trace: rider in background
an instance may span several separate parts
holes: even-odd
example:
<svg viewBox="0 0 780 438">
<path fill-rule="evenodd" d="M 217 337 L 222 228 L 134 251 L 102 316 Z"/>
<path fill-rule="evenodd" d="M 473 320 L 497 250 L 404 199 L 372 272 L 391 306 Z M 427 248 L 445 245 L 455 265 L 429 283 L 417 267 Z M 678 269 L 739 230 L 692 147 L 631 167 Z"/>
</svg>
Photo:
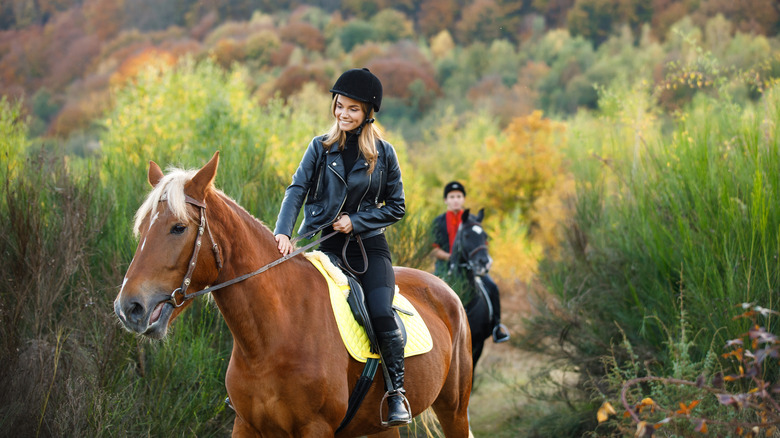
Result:
<svg viewBox="0 0 780 438">
<path fill-rule="evenodd" d="M 405 200 L 400 168 L 394 147 L 384 140 L 374 121 L 374 113 L 379 111 L 382 99 L 382 84 L 374 74 L 365 68 L 348 70 L 340 76 L 331 89 L 332 99 L 330 111 L 334 121 L 328 133 L 314 138 L 310 143 L 285 193 L 274 232 L 280 253 L 285 256 L 294 250 L 290 239 L 300 208 L 304 206 L 304 219 L 298 233 L 305 234 L 323 227 L 322 235 L 340 232 L 319 245 L 319 251 L 340 257 L 346 244 L 346 262 L 356 270 L 366 272 L 357 275 L 364 289 L 367 308 L 377 336 L 382 360 L 389 374 L 387 423 L 392 427 L 411 423 L 411 417 L 404 394 L 404 339 L 393 313 L 392 304 L 395 291 L 395 279 L 389 246 L 384 234 L 385 228 L 401 219 L 405 213 Z M 368 263 L 365 267 L 358 240 L 364 245 Z"/>
<path fill-rule="evenodd" d="M 444 201 L 447 208 L 446 212 L 436 217 L 433 222 L 433 230 L 434 248 L 432 253 L 435 258 L 435 275 L 446 280 L 449 270 L 450 251 L 462 219 L 463 208 L 465 203 L 466 191 L 465 187 L 458 181 L 452 181 L 444 186 Z M 486 286 L 494 310 L 493 331 L 493 342 L 498 343 L 509 341 L 510 336 L 506 328 L 501 322 L 501 312 L 499 292 L 498 288 L 494 281 L 487 274 L 482 277 L 483 282 Z"/>
</svg>

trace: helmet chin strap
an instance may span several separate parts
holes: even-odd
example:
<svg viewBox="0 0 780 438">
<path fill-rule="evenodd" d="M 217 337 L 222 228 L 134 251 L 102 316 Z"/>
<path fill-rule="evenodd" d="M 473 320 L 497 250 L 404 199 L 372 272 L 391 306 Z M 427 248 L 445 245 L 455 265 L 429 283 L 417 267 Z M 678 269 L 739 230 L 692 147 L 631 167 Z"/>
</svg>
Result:
<svg viewBox="0 0 780 438">
<path fill-rule="evenodd" d="M 357 134 L 359 136 L 362 132 L 363 127 L 367 124 L 373 123 L 376 120 L 373 118 L 368 118 L 364 120 L 359 127 L 356 132 L 356 136 Z"/>
</svg>

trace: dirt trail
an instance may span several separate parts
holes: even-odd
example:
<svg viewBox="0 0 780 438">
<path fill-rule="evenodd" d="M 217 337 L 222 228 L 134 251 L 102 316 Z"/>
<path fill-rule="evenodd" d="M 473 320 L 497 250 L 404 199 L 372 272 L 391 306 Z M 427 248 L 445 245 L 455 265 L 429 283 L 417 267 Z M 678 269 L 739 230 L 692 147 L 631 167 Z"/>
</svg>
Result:
<svg viewBox="0 0 780 438">
<path fill-rule="evenodd" d="M 495 438 L 516 437 L 517 433 L 512 431 L 508 426 L 509 421 L 522 415 L 522 405 L 527 402 L 519 391 L 517 387 L 526 383 L 532 370 L 538 367 L 541 359 L 537 356 L 527 353 L 513 346 L 511 342 L 495 344 L 490 340 L 486 340 L 483 354 L 475 369 L 475 382 L 470 403 L 470 414 L 472 429 L 476 438 L 487 437 Z M 532 307 L 529 302 L 527 289 L 521 284 L 509 285 L 499 282 L 502 298 L 502 308 L 503 320 L 513 335 L 520 332 L 522 325 L 522 318 L 528 315 Z"/>
</svg>

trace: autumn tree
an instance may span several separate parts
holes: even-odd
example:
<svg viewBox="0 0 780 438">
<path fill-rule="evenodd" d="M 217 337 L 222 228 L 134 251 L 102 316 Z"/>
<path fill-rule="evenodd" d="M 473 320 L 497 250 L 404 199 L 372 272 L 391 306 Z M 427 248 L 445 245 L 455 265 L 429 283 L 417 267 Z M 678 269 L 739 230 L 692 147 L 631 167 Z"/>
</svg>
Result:
<svg viewBox="0 0 780 438">
<path fill-rule="evenodd" d="M 504 130 L 504 139 L 488 138 L 483 146 L 484 150 L 483 158 L 474 163 L 469 180 L 478 198 L 484 202 L 486 208 L 504 214 L 518 213 L 528 222 L 533 216 L 533 208 L 538 199 L 554 188 L 562 174 L 562 164 L 563 156 L 560 150 L 561 134 L 564 126 L 542 116 L 541 111 L 535 111 L 527 116 L 517 118 Z"/>
<path fill-rule="evenodd" d="M 611 33 L 621 24 L 628 24 L 637 32 L 639 23 L 650 21 L 652 8 L 649 0 L 630 1 L 626 0 L 577 0 L 569 12 L 567 21 L 569 30 L 573 36 L 580 35 L 598 45 L 604 42 Z"/>
<path fill-rule="evenodd" d="M 379 12 L 388 6 L 384 0 L 341 0 L 341 10 L 360 19 L 366 19 L 377 14 Z"/>
<path fill-rule="evenodd" d="M 726 0 L 710 0 L 702 3 L 700 7 L 693 16 L 695 22 L 703 26 L 706 19 L 718 15 L 722 15 L 729 18 L 739 31 L 751 34 L 772 35 L 778 32 L 780 24 L 780 7 L 777 0 L 744 0 L 737 2 Z"/>
<path fill-rule="evenodd" d="M 371 41 L 375 40 L 375 27 L 366 21 L 360 19 L 356 19 L 348 22 L 340 31 L 339 37 L 341 45 L 346 52 L 350 51 L 355 47 L 367 41 Z"/>
<path fill-rule="evenodd" d="M 310 51 L 321 52 L 325 49 L 325 38 L 319 29 L 308 23 L 300 21 L 295 21 L 288 24 L 280 29 L 280 35 L 283 40 L 291 42 Z"/>
<path fill-rule="evenodd" d="M 377 40 L 394 42 L 400 40 L 414 37 L 413 24 L 402 12 L 391 9 L 384 9 L 371 18 L 370 22 L 374 27 Z"/>
<path fill-rule="evenodd" d="M 461 43 L 466 43 L 474 41 L 491 41 L 497 39 L 501 36 L 501 26 L 502 14 L 498 5 L 495 0 L 478 0 L 465 7 L 460 19 L 455 26 L 456 30 L 456 36 Z"/>
<path fill-rule="evenodd" d="M 417 18 L 417 22 L 420 32 L 424 35 L 429 37 L 438 33 L 444 30 L 452 30 L 453 28 L 458 8 L 456 0 L 429 0 L 422 3 Z"/>
<path fill-rule="evenodd" d="M 567 16 L 569 11 L 574 4 L 576 0 L 533 0 L 532 7 L 542 14 L 550 27 L 553 28 L 565 27 L 567 22 Z"/>
<path fill-rule="evenodd" d="M 424 63 L 416 62 L 410 57 L 376 59 L 367 67 L 382 80 L 384 96 L 398 99 L 408 106 L 423 112 L 433 104 L 434 97 L 440 93 L 439 87 L 434 77 L 432 67 Z"/>
<path fill-rule="evenodd" d="M 327 73 L 320 66 L 306 66 L 295 65 L 285 68 L 275 83 L 274 90 L 279 93 L 280 97 L 286 99 L 297 92 L 307 83 L 313 82 L 318 85 L 320 89 L 327 90 L 331 80 Z"/>
<path fill-rule="evenodd" d="M 274 52 L 280 48 L 282 43 L 279 37 L 274 31 L 265 29 L 251 35 L 246 39 L 245 50 L 246 58 L 254 64 L 258 68 L 262 68 L 271 62 L 271 58 Z"/>
</svg>

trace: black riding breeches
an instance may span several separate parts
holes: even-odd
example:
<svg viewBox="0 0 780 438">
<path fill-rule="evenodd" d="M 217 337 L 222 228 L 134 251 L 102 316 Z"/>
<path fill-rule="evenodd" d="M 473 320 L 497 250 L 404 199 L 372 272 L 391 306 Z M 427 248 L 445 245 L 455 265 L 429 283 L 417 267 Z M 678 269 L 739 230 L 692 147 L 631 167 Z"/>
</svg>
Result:
<svg viewBox="0 0 780 438">
<path fill-rule="evenodd" d="M 369 257 L 368 269 L 359 279 L 364 289 L 367 308 L 372 321 L 372 324 L 376 332 L 388 332 L 399 328 L 396 321 L 393 313 L 392 306 L 395 290 L 395 281 L 394 272 L 390 260 L 384 257 Z"/>
<path fill-rule="evenodd" d="M 365 296 L 367 309 L 375 332 L 385 332 L 394 330 L 399 328 L 395 319 L 392 305 L 395 289 L 395 278 L 388 245 L 384 233 L 364 240 L 365 249 L 368 262 L 366 273 L 357 276 L 363 288 Z M 358 245 L 355 241 L 351 241 L 346 252 L 347 261 L 352 268 L 358 272 L 364 269 L 363 257 Z M 342 256 L 341 251 L 344 241 L 348 236 L 338 235 L 322 244 L 319 249 L 325 252 L 335 254 L 340 260 Z"/>
</svg>

